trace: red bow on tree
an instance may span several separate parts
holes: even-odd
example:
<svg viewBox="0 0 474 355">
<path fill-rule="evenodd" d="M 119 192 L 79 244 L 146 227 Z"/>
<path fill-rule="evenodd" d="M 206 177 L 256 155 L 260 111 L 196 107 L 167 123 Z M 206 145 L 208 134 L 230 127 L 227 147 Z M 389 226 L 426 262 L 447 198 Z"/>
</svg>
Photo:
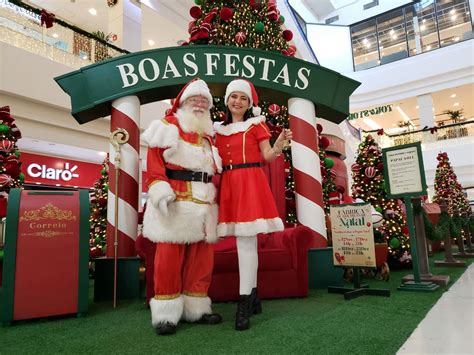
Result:
<svg viewBox="0 0 474 355">
<path fill-rule="evenodd" d="M 377 135 L 382 136 L 384 133 L 384 129 L 382 128 L 378 130 L 377 131 Z"/>
<path fill-rule="evenodd" d="M 436 132 L 437 132 L 437 127 L 433 127 L 431 128 L 430 129 L 430 133 L 433 134 Z"/>
<path fill-rule="evenodd" d="M 209 34 L 212 29 L 212 27 L 211 23 L 214 19 L 218 13 L 218 9 L 217 8 L 213 8 L 204 18 L 200 24 L 198 25 L 192 26 L 189 31 L 191 35 L 190 39 L 188 40 L 191 42 L 198 40 L 204 39 L 208 39 L 209 38 Z"/>
<path fill-rule="evenodd" d="M 52 13 L 47 12 L 46 10 L 42 9 L 41 12 L 40 16 L 41 20 L 41 25 L 42 27 L 44 23 L 46 26 L 46 28 L 50 28 L 52 27 L 55 20 L 55 15 Z"/>
<path fill-rule="evenodd" d="M 278 125 L 274 125 L 270 122 L 266 122 L 267 125 L 271 134 L 273 139 L 279 138 L 278 137 L 282 131 L 283 127 Z"/>
</svg>

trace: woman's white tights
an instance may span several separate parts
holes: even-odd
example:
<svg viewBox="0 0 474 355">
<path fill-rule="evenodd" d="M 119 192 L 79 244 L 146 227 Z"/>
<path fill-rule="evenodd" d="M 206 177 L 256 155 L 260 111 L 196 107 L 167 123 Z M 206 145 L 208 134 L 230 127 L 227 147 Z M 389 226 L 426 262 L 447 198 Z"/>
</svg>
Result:
<svg viewBox="0 0 474 355">
<path fill-rule="evenodd" d="M 239 269 L 240 286 L 239 289 L 240 295 L 250 295 L 253 288 L 257 286 L 258 255 L 257 250 L 257 236 L 252 236 L 250 237 L 237 237 L 237 246 Z"/>
</svg>

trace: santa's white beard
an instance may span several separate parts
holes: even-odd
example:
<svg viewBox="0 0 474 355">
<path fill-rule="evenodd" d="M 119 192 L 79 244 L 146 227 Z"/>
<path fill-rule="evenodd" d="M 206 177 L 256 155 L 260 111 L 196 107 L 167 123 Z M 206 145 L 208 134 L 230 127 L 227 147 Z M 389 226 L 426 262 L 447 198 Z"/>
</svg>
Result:
<svg viewBox="0 0 474 355">
<path fill-rule="evenodd" d="M 195 133 L 202 134 L 213 135 L 213 126 L 209 110 L 204 110 L 191 107 L 182 107 L 177 110 L 176 115 L 183 130 L 188 133 Z"/>
</svg>

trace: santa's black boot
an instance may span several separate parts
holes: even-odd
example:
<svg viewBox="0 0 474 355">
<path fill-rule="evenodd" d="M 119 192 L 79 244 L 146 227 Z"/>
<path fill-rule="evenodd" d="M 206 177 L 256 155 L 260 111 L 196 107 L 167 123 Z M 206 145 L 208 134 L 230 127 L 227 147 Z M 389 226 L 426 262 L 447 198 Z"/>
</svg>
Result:
<svg viewBox="0 0 474 355">
<path fill-rule="evenodd" d="M 262 307 L 261 302 L 258 296 L 257 289 L 256 287 L 252 289 L 251 298 L 251 310 L 250 315 L 257 314 L 261 314 L 262 312 Z"/>
<path fill-rule="evenodd" d="M 159 335 L 171 335 L 175 333 L 176 331 L 177 325 L 174 324 L 170 322 L 162 322 L 164 323 L 159 323 L 155 328 L 156 334 Z"/>
<path fill-rule="evenodd" d="M 237 309 L 235 325 L 235 329 L 240 331 L 249 329 L 250 325 L 250 320 L 249 320 L 251 308 L 251 295 L 240 295 L 240 297 Z"/>
</svg>

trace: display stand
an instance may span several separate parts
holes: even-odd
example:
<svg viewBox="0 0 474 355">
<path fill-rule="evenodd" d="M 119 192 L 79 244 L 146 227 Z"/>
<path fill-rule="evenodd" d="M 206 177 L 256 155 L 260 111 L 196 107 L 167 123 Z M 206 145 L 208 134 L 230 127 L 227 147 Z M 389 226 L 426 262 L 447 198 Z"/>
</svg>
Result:
<svg viewBox="0 0 474 355">
<path fill-rule="evenodd" d="M 390 297 L 390 290 L 386 289 L 370 289 L 368 285 L 361 285 L 360 280 L 360 267 L 354 267 L 353 282 L 354 286 L 353 288 L 345 287 L 336 287 L 332 286 L 328 287 L 328 293 L 344 294 L 344 300 L 350 300 L 364 295 L 377 296 Z"/>
<path fill-rule="evenodd" d="M 382 150 L 382 156 L 384 167 L 384 176 L 387 183 L 388 192 L 387 195 L 390 198 L 403 198 L 405 203 L 407 218 L 407 223 L 409 231 L 413 271 L 413 281 L 407 281 L 398 287 L 399 290 L 410 291 L 435 291 L 439 286 L 433 282 L 427 281 L 422 281 L 420 275 L 420 267 L 418 259 L 418 253 L 417 242 L 414 227 L 414 222 L 412 204 L 411 198 L 426 195 L 426 185 L 421 148 L 421 142 L 388 148 Z"/>
<path fill-rule="evenodd" d="M 430 272 L 429 268 L 429 264 L 425 232 L 425 228 L 423 219 L 423 215 L 420 213 L 415 213 L 414 218 L 415 233 L 415 237 L 417 245 L 417 251 L 419 252 L 418 259 L 420 274 L 420 278 L 421 282 L 432 282 L 438 285 L 443 286 L 447 286 L 450 280 L 450 277 L 446 275 L 434 275 Z M 417 209 L 421 211 L 421 197 L 412 199 L 414 209 Z M 414 276 L 412 273 L 411 275 L 407 275 L 402 278 L 402 283 L 413 282 L 414 280 Z"/>
<path fill-rule="evenodd" d="M 453 253 L 453 256 L 459 258 L 474 258 L 474 254 L 470 249 L 466 250 L 465 246 L 464 245 L 464 239 L 461 235 L 457 238 L 458 251 L 457 253 Z M 466 234 L 466 231 L 468 231 L 468 227 L 467 229 L 465 225 L 463 228 L 464 235 L 466 236 L 466 239 L 470 239 L 470 234 Z M 463 213 L 461 217 L 466 218 L 467 213 Z"/>
</svg>

